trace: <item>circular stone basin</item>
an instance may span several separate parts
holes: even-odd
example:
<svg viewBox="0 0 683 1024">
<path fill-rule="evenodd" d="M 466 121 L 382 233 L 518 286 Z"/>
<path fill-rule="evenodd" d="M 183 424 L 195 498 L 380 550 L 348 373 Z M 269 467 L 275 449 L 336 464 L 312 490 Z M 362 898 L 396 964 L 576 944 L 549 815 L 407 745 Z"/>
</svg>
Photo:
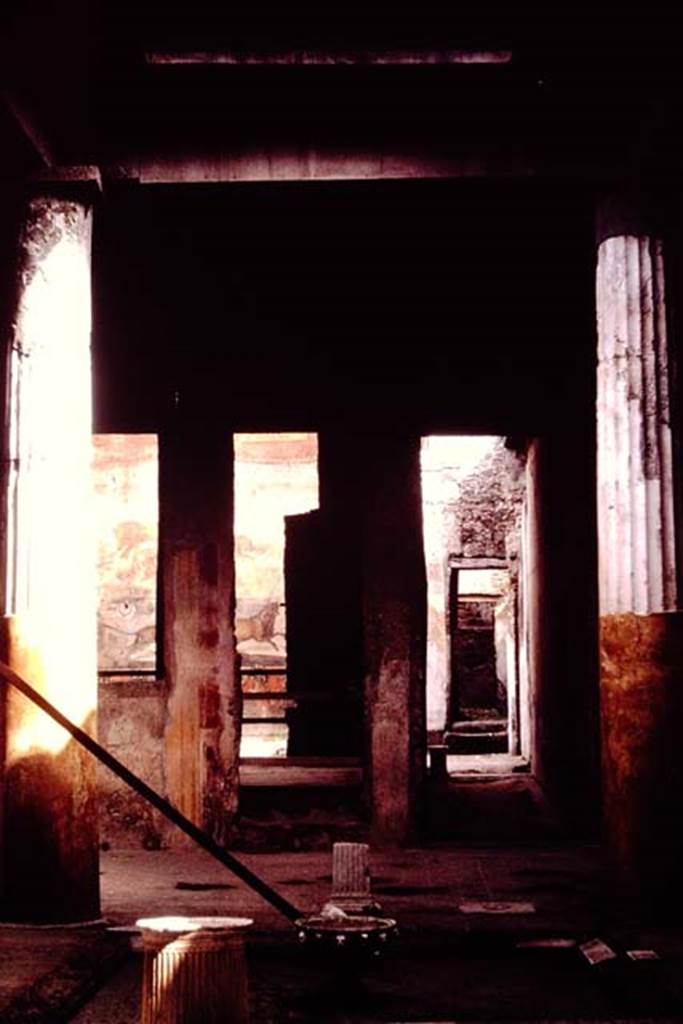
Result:
<svg viewBox="0 0 683 1024">
<path fill-rule="evenodd" d="M 479 720 L 473 720 L 454 723 L 451 728 L 451 732 L 456 735 L 463 736 L 486 734 L 503 735 L 507 735 L 507 722 L 503 719 L 483 719 Z"/>
<path fill-rule="evenodd" d="M 296 919 L 295 924 L 298 931 L 298 940 L 312 950 L 331 958 L 335 958 L 379 956 L 386 945 L 397 933 L 396 920 L 371 916 L 348 916 L 341 918 L 317 915 Z"/>
<path fill-rule="evenodd" d="M 466 754 L 485 753 L 502 753 L 507 751 L 507 721 L 503 719 L 476 719 L 454 723 L 444 739 L 450 753 Z"/>
</svg>

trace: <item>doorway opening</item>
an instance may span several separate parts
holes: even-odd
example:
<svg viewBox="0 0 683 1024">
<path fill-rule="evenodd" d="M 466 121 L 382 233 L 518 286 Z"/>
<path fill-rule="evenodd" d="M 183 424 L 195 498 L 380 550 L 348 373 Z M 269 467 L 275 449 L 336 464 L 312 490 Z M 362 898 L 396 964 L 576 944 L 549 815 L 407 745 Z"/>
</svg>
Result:
<svg viewBox="0 0 683 1024">
<path fill-rule="evenodd" d="M 473 567 L 460 559 L 451 559 L 449 566 L 448 609 L 448 631 L 450 639 L 450 705 L 448 718 L 450 725 L 443 739 L 454 754 L 518 753 L 517 716 L 515 598 L 509 569 L 503 560 L 486 566 Z"/>
<path fill-rule="evenodd" d="M 242 758 L 285 758 L 288 753 L 290 729 L 286 718 L 294 703 L 288 694 L 285 558 L 285 517 L 309 512 L 318 508 L 318 453 L 317 434 L 288 431 L 284 433 L 238 433 L 234 435 L 234 511 L 236 594 L 235 632 L 243 696 L 243 720 L 240 753 Z"/>
<path fill-rule="evenodd" d="M 446 745 L 449 772 L 506 773 L 526 767 L 520 753 L 520 717 L 529 714 L 520 701 L 519 614 L 519 556 L 525 474 L 517 456 L 507 448 L 503 436 L 424 436 L 421 450 L 424 538 L 428 585 L 427 699 L 428 743 Z"/>
</svg>

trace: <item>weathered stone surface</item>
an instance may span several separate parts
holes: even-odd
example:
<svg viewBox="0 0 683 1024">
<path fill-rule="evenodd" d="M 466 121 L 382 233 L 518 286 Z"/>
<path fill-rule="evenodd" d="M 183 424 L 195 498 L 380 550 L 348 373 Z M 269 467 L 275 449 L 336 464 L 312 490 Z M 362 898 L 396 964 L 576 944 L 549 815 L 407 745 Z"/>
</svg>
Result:
<svg viewBox="0 0 683 1024">
<path fill-rule="evenodd" d="M 382 844 L 407 843 L 416 834 L 421 789 L 424 777 L 426 753 L 425 712 L 426 576 L 422 538 L 419 439 L 399 436 L 369 438 L 362 451 L 367 475 L 367 502 L 364 525 L 364 608 L 366 675 L 365 690 L 369 751 L 369 799 L 374 840 Z"/>
<path fill-rule="evenodd" d="M 168 686 L 168 706 L 165 736 L 166 785 L 169 798 L 185 815 L 212 834 L 219 843 L 227 839 L 238 802 L 238 768 L 242 704 L 234 638 L 234 605 L 232 450 L 229 432 L 209 433 L 181 426 L 160 436 L 160 528 L 162 563 L 165 678 Z"/>
<path fill-rule="evenodd" d="M 159 793 L 165 793 L 164 734 L 166 719 L 166 688 L 163 681 L 144 677 L 109 678 L 100 680 L 98 710 L 98 737 L 103 746 Z M 154 850 L 163 845 L 171 828 L 165 818 L 106 768 L 98 767 L 98 782 L 101 841 L 111 847 L 141 847 Z"/>
<path fill-rule="evenodd" d="M 631 897 L 652 903 L 660 912 L 683 898 L 683 884 L 680 865 L 683 854 L 683 834 L 680 828 L 683 786 L 683 763 L 680 753 L 683 724 L 683 612 L 644 615 L 628 614 L 600 616 L 601 701 L 603 749 L 603 789 L 605 826 L 620 880 L 629 887 Z"/>
</svg>

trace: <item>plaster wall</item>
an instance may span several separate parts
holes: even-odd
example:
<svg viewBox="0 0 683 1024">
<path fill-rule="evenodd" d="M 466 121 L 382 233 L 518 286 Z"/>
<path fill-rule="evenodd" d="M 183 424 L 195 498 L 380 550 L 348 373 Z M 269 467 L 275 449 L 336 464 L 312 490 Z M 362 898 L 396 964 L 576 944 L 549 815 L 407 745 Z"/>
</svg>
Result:
<svg viewBox="0 0 683 1024">
<path fill-rule="evenodd" d="M 163 680 L 131 677 L 106 680 L 99 688 L 98 726 L 99 742 L 161 795 L 165 793 L 166 783 L 163 749 L 163 739 L 166 716 L 166 690 Z M 174 829 L 167 821 L 112 773 L 100 765 L 98 772 L 100 827 L 101 840 L 105 847 L 142 847 L 155 850 L 173 839 Z"/>
</svg>

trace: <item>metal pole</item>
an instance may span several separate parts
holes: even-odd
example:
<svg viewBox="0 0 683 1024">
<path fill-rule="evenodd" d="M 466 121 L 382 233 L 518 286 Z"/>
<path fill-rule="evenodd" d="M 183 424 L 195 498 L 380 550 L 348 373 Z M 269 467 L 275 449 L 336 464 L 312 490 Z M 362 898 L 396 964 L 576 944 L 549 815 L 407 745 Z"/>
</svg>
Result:
<svg viewBox="0 0 683 1024">
<path fill-rule="evenodd" d="M 194 824 L 172 805 L 127 768 L 83 730 L 74 724 L 20 676 L 0 660 L 0 676 L 17 689 L 67 731 L 75 740 L 200 846 L 291 921 L 303 916 L 302 912 L 272 888 L 234 856 L 220 846 L 206 833 Z"/>
</svg>

